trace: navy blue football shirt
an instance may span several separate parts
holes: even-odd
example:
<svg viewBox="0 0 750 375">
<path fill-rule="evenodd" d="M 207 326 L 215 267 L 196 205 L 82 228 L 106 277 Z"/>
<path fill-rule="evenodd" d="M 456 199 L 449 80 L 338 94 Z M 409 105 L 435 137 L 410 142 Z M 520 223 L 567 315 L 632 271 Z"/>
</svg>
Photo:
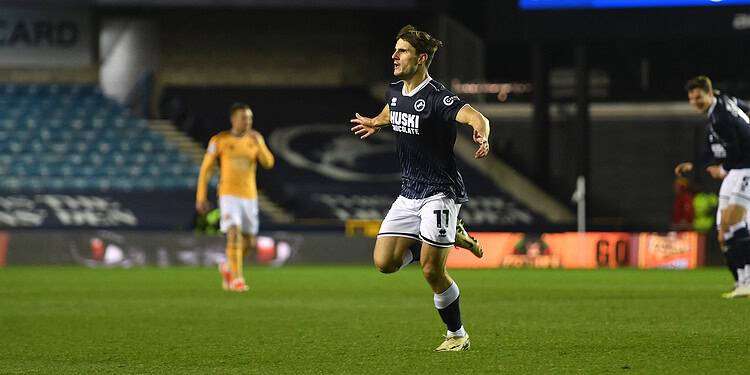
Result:
<svg viewBox="0 0 750 375">
<path fill-rule="evenodd" d="M 708 147 L 711 152 L 708 164 L 714 164 L 718 162 L 723 162 L 723 166 L 726 170 L 750 168 L 750 119 L 747 114 L 749 109 L 747 104 L 733 97 L 717 94 L 716 101 L 709 110 L 708 115 L 709 120 L 708 127 Z"/>
<path fill-rule="evenodd" d="M 397 152 L 402 171 L 402 186 L 400 195 L 412 199 L 420 199 L 442 193 L 459 203 L 469 201 L 461 175 L 457 169 L 453 150 L 457 133 L 456 115 L 466 103 L 451 92 L 443 85 L 429 77 L 407 94 L 403 81 L 391 83 L 385 98 L 390 110 L 390 122 L 397 139 Z"/>
</svg>

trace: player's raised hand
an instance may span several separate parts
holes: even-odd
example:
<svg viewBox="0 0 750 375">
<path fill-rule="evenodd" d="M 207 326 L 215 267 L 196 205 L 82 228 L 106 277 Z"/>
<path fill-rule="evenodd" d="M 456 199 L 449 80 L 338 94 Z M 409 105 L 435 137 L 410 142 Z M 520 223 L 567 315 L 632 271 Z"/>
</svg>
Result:
<svg viewBox="0 0 750 375">
<path fill-rule="evenodd" d="M 675 167 L 675 168 L 674 172 L 676 176 L 681 177 L 682 177 L 684 173 L 692 172 L 693 168 L 693 164 L 689 162 L 684 162 L 679 164 Z"/>
<path fill-rule="evenodd" d="M 489 152 L 489 142 L 475 130 L 473 134 L 473 139 L 475 143 L 480 144 L 474 156 L 476 160 L 488 156 Z"/>
<path fill-rule="evenodd" d="M 362 116 L 358 113 L 355 113 L 355 118 L 350 120 L 350 122 L 355 125 L 350 129 L 356 135 L 360 136 L 361 140 L 362 139 L 366 138 L 378 131 L 378 129 L 375 125 L 374 119 Z"/>
</svg>

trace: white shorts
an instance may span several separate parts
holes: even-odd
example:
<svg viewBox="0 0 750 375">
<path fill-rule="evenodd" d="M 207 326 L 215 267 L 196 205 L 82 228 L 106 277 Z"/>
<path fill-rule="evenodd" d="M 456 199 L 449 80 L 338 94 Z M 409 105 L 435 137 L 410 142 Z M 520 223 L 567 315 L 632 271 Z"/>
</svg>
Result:
<svg viewBox="0 0 750 375">
<path fill-rule="evenodd" d="M 415 239 L 437 247 L 452 247 L 455 242 L 457 219 L 461 204 L 456 204 L 453 199 L 446 198 L 443 193 L 423 199 L 408 199 L 400 195 L 392 205 L 381 225 L 378 236 L 397 236 Z"/>
<path fill-rule="evenodd" d="M 740 205 L 750 212 L 750 169 L 731 169 L 722 182 L 719 194 L 719 203 L 717 211 L 717 225 L 721 224 L 721 211 L 729 205 Z"/>
<path fill-rule="evenodd" d="M 223 195 L 219 197 L 219 208 L 221 216 L 220 225 L 220 230 L 225 233 L 230 227 L 234 226 L 238 227 L 243 234 L 257 235 L 259 226 L 258 213 L 258 204 L 257 199 L 246 199 L 228 195 Z"/>
</svg>

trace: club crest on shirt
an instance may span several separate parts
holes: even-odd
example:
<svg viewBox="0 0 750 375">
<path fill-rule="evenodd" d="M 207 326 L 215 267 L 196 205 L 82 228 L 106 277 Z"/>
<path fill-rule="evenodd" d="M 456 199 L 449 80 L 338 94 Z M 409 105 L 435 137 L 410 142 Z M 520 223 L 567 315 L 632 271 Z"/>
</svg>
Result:
<svg viewBox="0 0 750 375">
<path fill-rule="evenodd" d="M 416 101 L 414 105 L 414 109 L 419 112 L 421 112 L 425 107 L 425 101 L 424 99 L 420 99 Z"/>
</svg>

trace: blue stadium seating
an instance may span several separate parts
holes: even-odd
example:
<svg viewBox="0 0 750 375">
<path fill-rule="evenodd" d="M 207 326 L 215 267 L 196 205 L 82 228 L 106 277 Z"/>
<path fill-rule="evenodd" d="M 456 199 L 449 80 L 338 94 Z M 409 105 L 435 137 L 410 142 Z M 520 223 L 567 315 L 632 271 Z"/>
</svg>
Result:
<svg viewBox="0 0 750 375">
<path fill-rule="evenodd" d="M 53 191 L 57 190 L 116 191 L 195 188 L 198 168 L 193 161 L 164 139 L 161 135 L 150 130 L 147 121 L 131 116 L 126 108 L 104 96 L 96 86 L 75 84 L 0 84 L 0 191 Z"/>
</svg>

